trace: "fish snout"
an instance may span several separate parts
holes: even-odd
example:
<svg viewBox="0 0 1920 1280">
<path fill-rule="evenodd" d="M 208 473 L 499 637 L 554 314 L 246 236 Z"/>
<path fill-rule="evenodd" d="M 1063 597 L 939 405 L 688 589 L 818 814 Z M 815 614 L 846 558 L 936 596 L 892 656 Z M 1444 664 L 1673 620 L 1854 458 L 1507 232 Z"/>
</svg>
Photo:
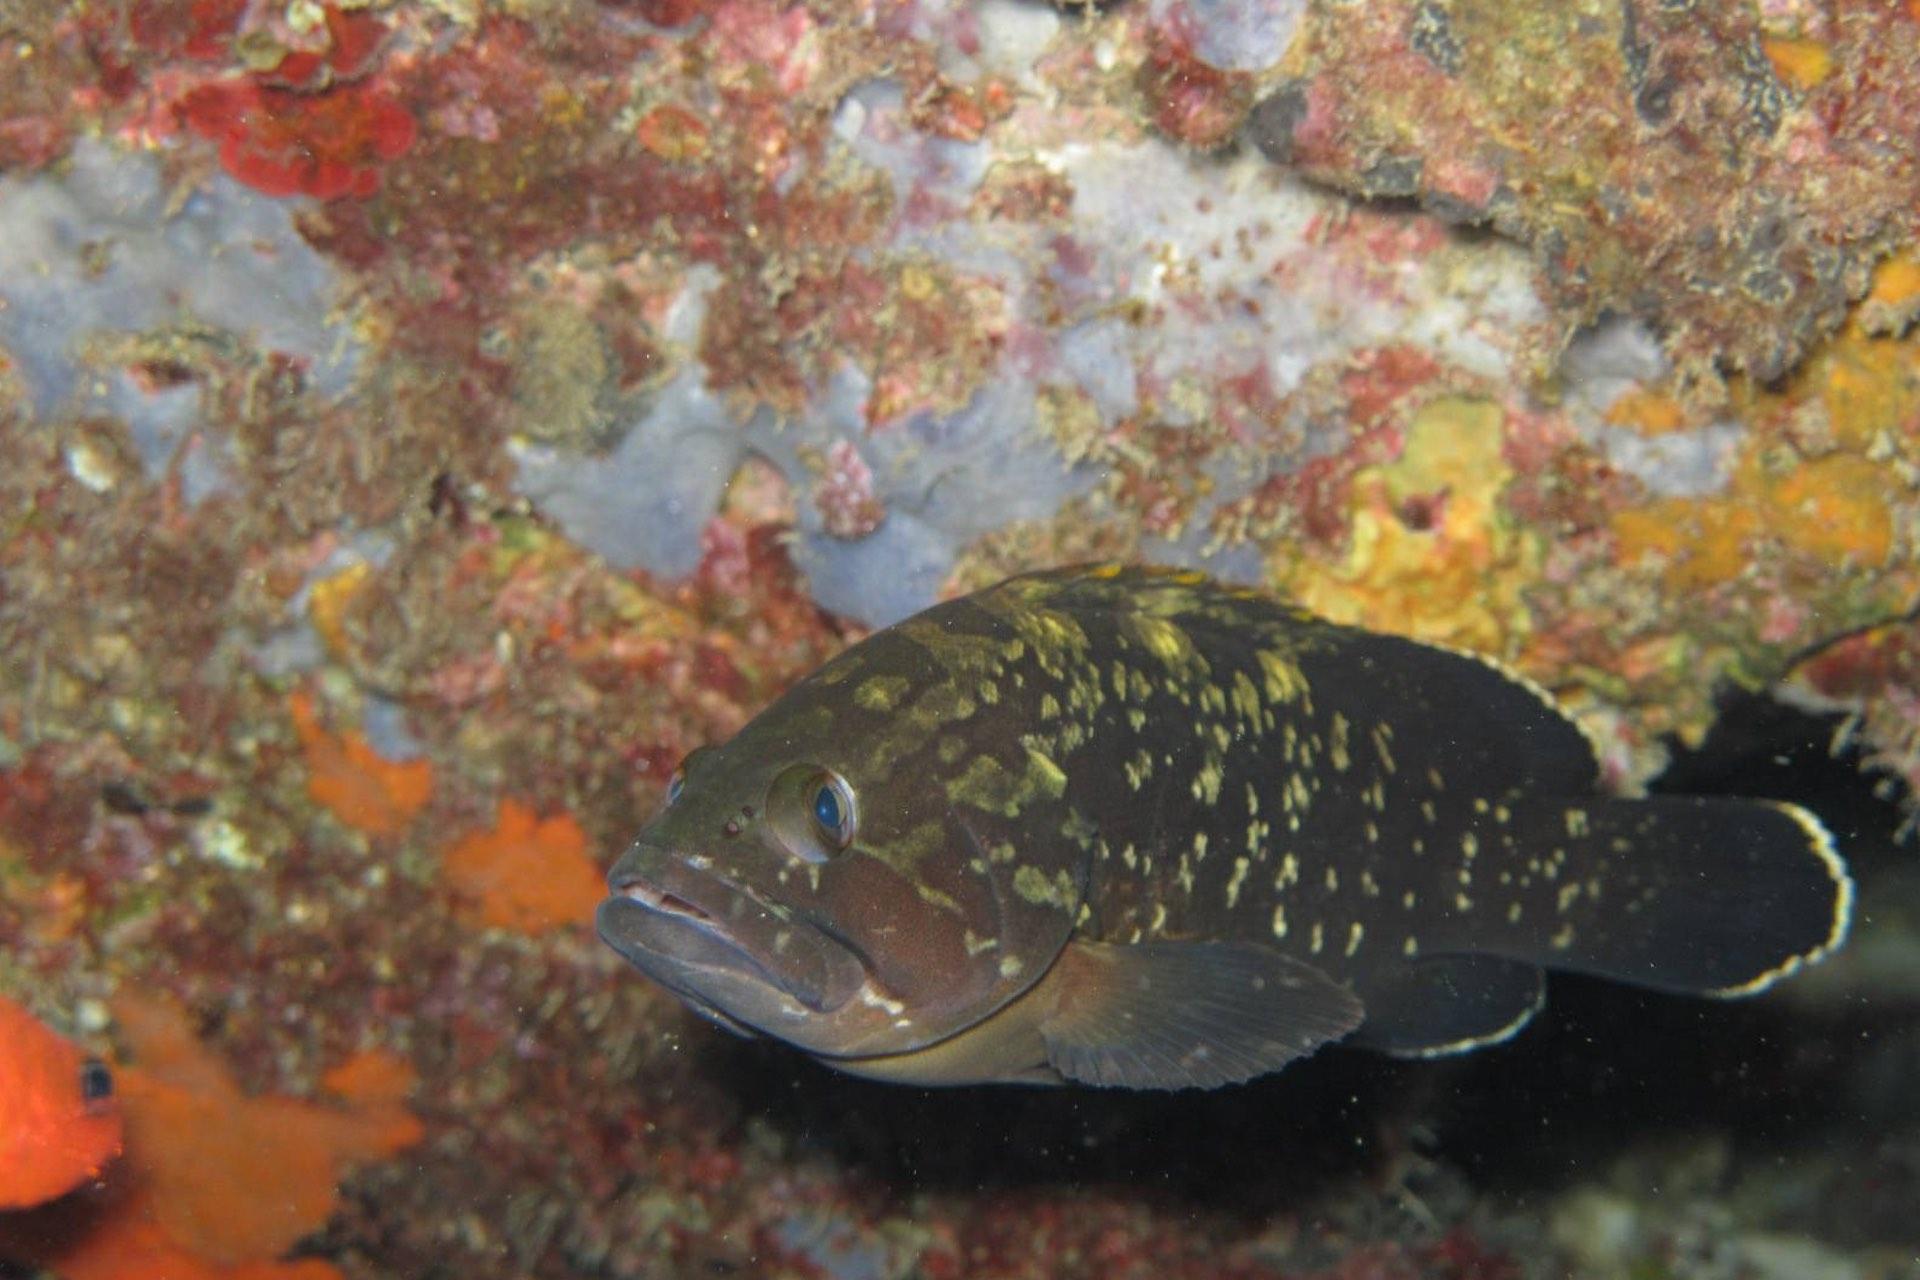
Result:
<svg viewBox="0 0 1920 1280">
<path fill-rule="evenodd" d="M 597 912 L 596 923 L 602 939 L 654 980 L 748 1025 L 765 1026 L 767 1019 L 833 1011 L 853 998 L 866 980 L 865 966 L 853 952 L 793 912 L 703 863 L 668 851 L 636 847 L 621 859 L 609 876 L 610 895 Z"/>
</svg>

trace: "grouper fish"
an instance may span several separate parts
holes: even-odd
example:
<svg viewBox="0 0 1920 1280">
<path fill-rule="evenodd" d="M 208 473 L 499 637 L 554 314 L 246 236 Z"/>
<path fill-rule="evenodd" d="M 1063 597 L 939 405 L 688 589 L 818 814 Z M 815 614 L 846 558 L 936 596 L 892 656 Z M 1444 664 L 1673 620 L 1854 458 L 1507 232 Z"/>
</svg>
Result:
<svg viewBox="0 0 1920 1280">
<path fill-rule="evenodd" d="M 1545 969 L 1592 974 L 1664 991 L 1728 997 L 1757 993 L 1842 945 L 1854 897 L 1847 870 L 1817 819 L 1791 804 L 1732 798 L 1603 795 L 1590 740 L 1541 688 L 1478 657 L 1329 622 L 1266 595 L 1187 572 L 1095 565 L 1030 574 L 934 607 L 856 644 L 792 688 L 723 745 L 694 751 L 668 788 L 667 804 L 613 868 L 597 929 L 623 956 L 705 1018 L 739 1034 L 772 1036 L 848 1073 L 921 1085 L 1019 1081 L 1145 1088 L 1211 1087 L 1256 1077 L 1333 1042 L 1412 1056 L 1451 1054 L 1511 1038 L 1542 1006 Z"/>
</svg>

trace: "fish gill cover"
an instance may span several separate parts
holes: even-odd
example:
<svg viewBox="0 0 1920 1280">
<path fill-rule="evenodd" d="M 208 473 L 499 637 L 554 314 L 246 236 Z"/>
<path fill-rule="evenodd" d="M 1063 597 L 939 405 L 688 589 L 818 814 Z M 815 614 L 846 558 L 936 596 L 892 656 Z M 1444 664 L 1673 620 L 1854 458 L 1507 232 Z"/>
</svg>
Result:
<svg viewBox="0 0 1920 1280">
<path fill-rule="evenodd" d="M 689 749 L 719 740 L 870 628 L 1023 570 L 1108 558 L 1199 566 L 1347 623 L 1483 654 L 1548 688 L 1594 739 L 1606 786 L 1631 789 L 1703 739 L 1722 689 L 1777 690 L 1825 714 L 1897 797 L 1920 781 L 1914 501 L 1920 428 L 1915 6 L 1133 0 L 1099 6 L 851 0 L 117 0 L 8 9 L 0 128 L 0 985 L 129 1079 L 185 1062 L 189 1081 L 150 1077 L 180 1124 L 128 1114 L 127 1152 L 100 1189 L 5 1222 L 5 1256 L 87 1274 L 254 1274 L 1195 1275 L 1872 1272 L 1912 1252 L 1912 878 L 1859 818 L 1833 822 L 1875 908 L 1844 954 L 1763 1001 L 1701 1010 L 1565 985 L 1527 1037 L 1439 1077 L 1353 1055 L 1307 1061 L 1272 1084 L 1186 1102 L 915 1095 L 842 1082 L 751 1046 L 730 1050 L 593 939 L 584 886 L 629 843 Z M 233 1245 L 168 1171 L 211 1159 L 236 1202 L 258 1118 L 292 1109 L 284 1217 Z M 1516 1208 L 1493 1173 L 1544 1187 Z"/>
</svg>

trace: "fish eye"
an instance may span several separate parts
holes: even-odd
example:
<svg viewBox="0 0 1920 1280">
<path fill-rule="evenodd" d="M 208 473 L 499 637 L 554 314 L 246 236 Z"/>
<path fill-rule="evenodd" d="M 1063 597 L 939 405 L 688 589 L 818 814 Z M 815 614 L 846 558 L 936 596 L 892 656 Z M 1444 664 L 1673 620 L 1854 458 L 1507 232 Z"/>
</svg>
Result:
<svg viewBox="0 0 1920 1280">
<path fill-rule="evenodd" d="M 79 1080 L 81 1099 L 90 1106 L 103 1103 L 112 1098 L 114 1091 L 112 1075 L 106 1064 L 98 1058 L 89 1057 L 81 1063 Z"/>
<path fill-rule="evenodd" d="M 811 814 L 820 834 L 835 851 L 842 850 L 852 843 L 855 824 L 855 812 L 852 792 L 843 779 L 835 774 L 826 774 L 821 777 L 814 791 L 811 804 Z"/>
<path fill-rule="evenodd" d="M 670 777 L 666 787 L 665 804 L 670 807 L 678 802 L 684 792 L 686 781 L 690 770 L 698 759 L 712 748 L 705 746 L 699 746 L 686 753 Z"/>
<path fill-rule="evenodd" d="M 852 786 L 841 775 L 815 764 L 794 764 L 783 770 L 770 784 L 764 809 L 767 825 L 790 854 L 809 863 L 823 863 L 852 846 L 856 838 L 858 819 L 857 801 Z"/>
</svg>

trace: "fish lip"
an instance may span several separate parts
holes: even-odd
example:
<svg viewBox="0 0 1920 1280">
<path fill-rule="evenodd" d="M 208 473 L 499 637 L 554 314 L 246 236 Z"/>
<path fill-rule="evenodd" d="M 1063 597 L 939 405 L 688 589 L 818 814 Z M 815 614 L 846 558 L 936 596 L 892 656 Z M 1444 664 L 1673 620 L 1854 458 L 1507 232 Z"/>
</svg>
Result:
<svg viewBox="0 0 1920 1280">
<path fill-rule="evenodd" d="M 648 882 L 636 879 L 618 884 L 596 913 L 596 926 L 602 938 L 633 963 L 657 977 L 658 957 L 670 956 L 677 967 L 742 973 L 788 994 L 795 995 L 778 976 L 769 972 L 712 914 L 692 902 Z"/>
<path fill-rule="evenodd" d="M 790 1012 L 827 1013 L 845 1003 L 828 990 L 824 978 L 810 983 L 802 973 L 769 967 L 726 922 L 720 911 L 705 906 L 737 895 L 771 917 L 776 915 L 765 900 L 745 887 L 706 872 L 696 872 L 680 864 L 697 882 L 670 888 L 659 880 L 633 872 L 618 873 L 610 882 L 610 895 L 596 912 L 596 927 L 603 940 L 639 969 L 690 1002 L 720 1015 L 716 1020 L 734 1030 L 742 1027 L 739 1019 L 719 1006 L 703 987 L 715 982 L 729 986 L 744 981 L 779 993 L 798 1006 Z M 844 951 L 843 945 L 797 919 L 782 926 L 819 935 L 819 940 Z"/>
</svg>

